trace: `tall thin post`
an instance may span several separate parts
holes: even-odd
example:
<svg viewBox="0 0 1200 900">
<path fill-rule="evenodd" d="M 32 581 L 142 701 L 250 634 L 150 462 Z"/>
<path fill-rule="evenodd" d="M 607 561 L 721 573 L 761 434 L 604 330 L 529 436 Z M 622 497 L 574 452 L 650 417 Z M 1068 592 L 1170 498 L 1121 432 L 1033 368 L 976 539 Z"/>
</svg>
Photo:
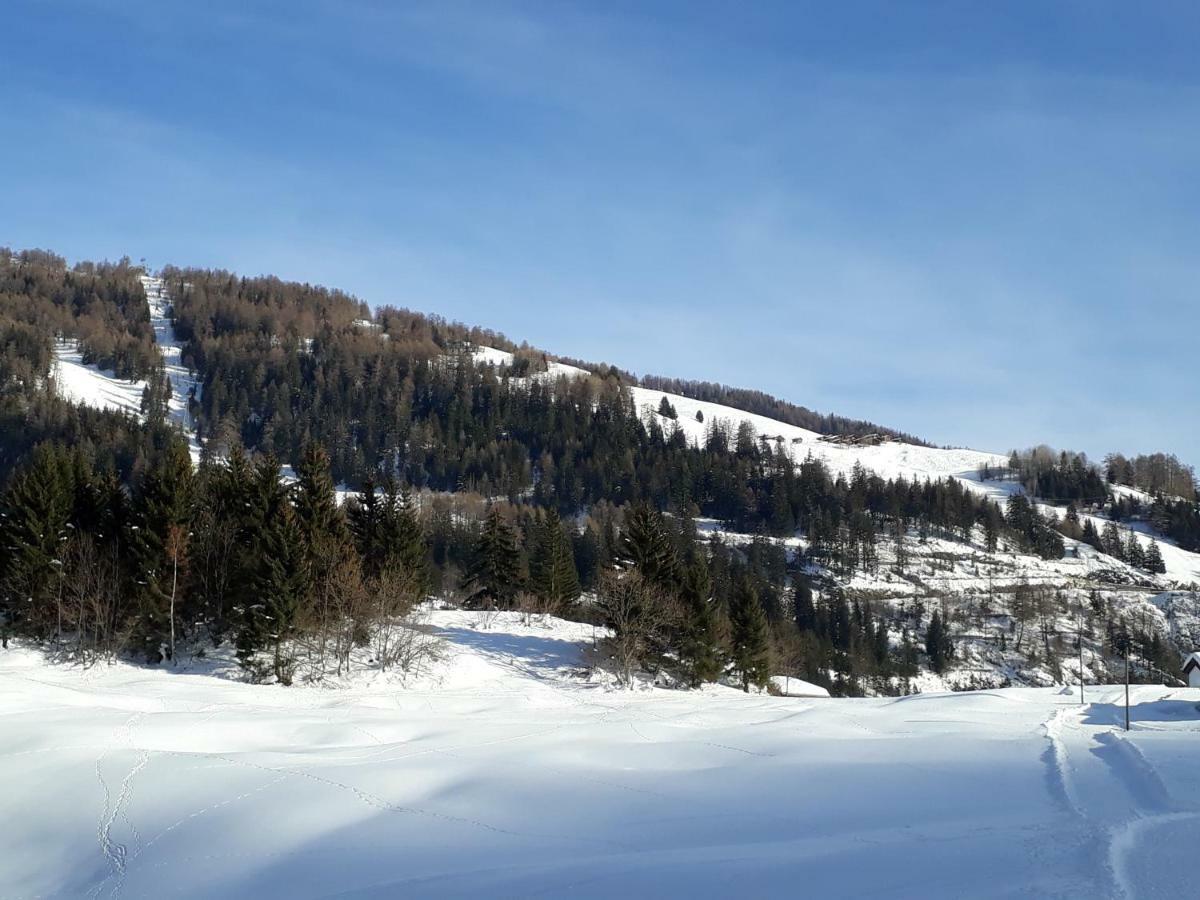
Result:
<svg viewBox="0 0 1200 900">
<path fill-rule="evenodd" d="M 1130 703 L 1129 699 L 1130 689 L 1130 670 L 1129 647 L 1130 642 L 1126 639 L 1125 654 L 1125 731 L 1130 730 Z"/>
<path fill-rule="evenodd" d="M 1081 705 L 1085 705 L 1084 690 L 1084 675 L 1083 654 L 1082 631 L 1083 624 L 1082 601 L 1081 601 L 1078 620 L 1078 640 L 1079 662 L 1080 692 L 1080 701 Z"/>
</svg>

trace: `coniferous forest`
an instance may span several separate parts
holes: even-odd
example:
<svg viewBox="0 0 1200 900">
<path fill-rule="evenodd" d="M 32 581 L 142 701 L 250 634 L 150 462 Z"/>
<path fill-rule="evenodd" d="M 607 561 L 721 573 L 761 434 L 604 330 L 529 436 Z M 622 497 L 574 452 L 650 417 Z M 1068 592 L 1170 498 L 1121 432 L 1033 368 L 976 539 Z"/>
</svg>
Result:
<svg viewBox="0 0 1200 900">
<path fill-rule="evenodd" d="M 1085 542 L 1148 573 L 1164 571 L 1161 555 L 1116 532 L 1114 522 L 1146 519 L 1185 548 L 1200 543 L 1200 512 L 1175 460 L 1110 458 L 1106 473 L 1078 454 L 1014 453 L 1007 470 L 980 474 L 1023 484 L 1004 509 L 955 481 L 886 479 L 863 468 L 836 475 L 811 456 L 797 465 L 780 445 L 718 420 L 708 423 L 701 443 L 686 440 L 665 397 L 656 416 L 642 416 L 629 393 L 634 377 L 605 365 L 588 365 L 585 377 L 545 377 L 549 356 L 491 332 L 400 309 L 371 309 L 346 294 L 315 286 L 206 270 L 169 268 L 163 272 L 184 362 L 197 376 L 198 390 L 185 399 L 204 450 L 194 466 L 185 436 L 167 420 L 168 385 L 153 338 L 139 268 L 129 263 L 68 265 L 53 253 L 3 251 L 0 268 L 0 628 L 82 660 L 129 652 L 154 663 L 172 658 L 182 643 L 231 644 L 249 675 L 285 682 L 343 672 L 360 650 L 386 668 L 409 651 L 387 626 L 432 594 L 477 607 L 536 610 L 610 625 L 620 673 L 648 670 L 694 686 L 729 675 L 745 688 L 765 685 L 775 665 L 841 692 L 901 690 L 923 664 L 940 673 L 954 657 L 944 610 L 912 606 L 898 618 L 845 584 L 878 571 L 886 547 L 890 566 L 903 573 L 909 538 L 944 538 L 994 553 L 1001 546 L 1051 560 L 1065 555 L 1064 537 Z M 54 342 L 75 342 L 88 363 L 147 383 L 140 416 L 90 410 L 57 397 L 53 376 Z M 642 382 L 836 435 L 905 436 L 870 423 L 813 413 L 761 394 L 701 383 L 646 379 Z M 696 520 L 714 520 L 753 540 L 737 546 L 702 534 Z M 1116 482 L 1157 490 L 1149 509 L 1109 493 Z M 481 345 L 512 351 L 512 365 L 483 365 L 469 351 Z M 1062 517 L 1046 517 L 1028 497 L 1069 504 Z M 1079 509 L 1104 510 L 1114 528 L 1098 531 Z M 798 536 L 805 544 L 789 552 L 778 539 Z"/>
</svg>

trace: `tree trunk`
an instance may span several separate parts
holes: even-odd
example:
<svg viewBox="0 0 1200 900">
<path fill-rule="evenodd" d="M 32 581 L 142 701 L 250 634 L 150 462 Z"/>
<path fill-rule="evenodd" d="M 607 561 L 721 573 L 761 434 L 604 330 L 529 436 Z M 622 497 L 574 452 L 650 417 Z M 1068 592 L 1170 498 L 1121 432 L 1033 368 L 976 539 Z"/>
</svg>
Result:
<svg viewBox="0 0 1200 900">
<path fill-rule="evenodd" d="M 178 567 L 178 552 L 177 548 L 173 554 L 173 570 L 172 589 L 170 603 L 170 623 L 169 654 L 173 665 L 176 665 L 175 648 L 175 609 L 177 585 Z"/>
</svg>

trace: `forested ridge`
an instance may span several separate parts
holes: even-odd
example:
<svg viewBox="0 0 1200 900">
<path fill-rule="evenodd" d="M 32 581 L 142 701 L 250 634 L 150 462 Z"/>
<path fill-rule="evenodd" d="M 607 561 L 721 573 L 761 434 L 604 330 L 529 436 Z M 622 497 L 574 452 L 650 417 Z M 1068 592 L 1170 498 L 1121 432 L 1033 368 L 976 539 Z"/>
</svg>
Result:
<svg viewBox="0 0 1200 900">
<path fill-rule="evenodd" d="M 864 421 L 831 414 L 822 414 L 780 399 L 761 391 L 737 388 L 718 383 L 649 375 L 641 378 L 639 383 L 646 387 L 727 406 L 828 435 L 864 435 L 878 434 L 908 443 L 929 446 L 927 442 L 901 431 Z"/>
<path fill-rule="evenodd" d="M 355 647 L 369 647 L 383 665 L 404 655 L 390 626 L 431 592 L 464 603 L 595 618 L 614 628 L 614 657 L 625 677 L 647 667 L 692 685 L 734 674 L 745 687 L 765 684 L 773 664 L 843 692 L 904 690 L 923 664 L 942 672 L 954 655 L 946 607 L 915 602 L 889 609 L 845 585 L 882 568 L 907 578 L 911 542 L 943 539 L 987 553 L 1005 550 L 1059 560 L 1067 539 L 1082 541 L 1149 574 L 1164 571 L 1160 553 L 1116 529 L 1115 521 L 1147 520 L 1186 547 L 1200 538 L 1191 472 L 1171 457 L 1108 458 L 1105 471 L 1081 455 L 1034 448 L 979 476 L 1019 481 L 1030 496 L 1067 504 L 1064 516 L 1046 516 L 1022 493 L 1002 508 L 953 479 L 921 481 L 882 477 L 863 468 L 837 475 L 812 456 L 797 463 L 782 444 L 760 440 L 751 427 L 711 420 L 699 445 L 673 427 L 674 409 L 646 417 L 634 407 L 628 373 L 596 364 L 582 377 L 551 377 L 545 355 L 492 332 L 396 308 L 370 309 L 349 295 L 317 286 L 196 269 L 164 269 L 182 361 L 198 374 L 198 390 L 187 401 L 205 452 L 197 469 L 166 415 L 167 392 L 136 267 L 128 263 L 68 266 L 50 253 L 4 254 L 0 303 L 3 493 L 0 497 L 0 619 L 7 635 L 26 635 L 82 659 L 126 651 L 154 660 L 172 657 L 177 641 L 232 642 L 248 673 L 284 681 L 342 671 Z M 141 417 L 85 410 L 53 396 L 53 340 L 77 340 L 88 361 L 149 382 Z M 813 413 L 757 392 L 650 378 L 643 383 L 832 434 L 904 435 L 863 422 Z M 698 517 L 756 538 L 737 547 L 699 533 Z M 512 364 L 486 365 L 469 352 L 479 345 L 513 352 Z M 1149 504 L 1109 491 L 1119 482 L 1153 493 Z M 1139 637 L 1144 660 L 1163 658 L 1149 631 Z M 1108 515 L 1112 527 L 1098 531 L 1081 509 Z M 334 485 L 347 485 L 356 495 L 339 506 Z M 779 541 L 799 534 L 806 544 L 790 552 Z M 1132 639 L 1112 625 L 1107 643 Z"/>
</svg>

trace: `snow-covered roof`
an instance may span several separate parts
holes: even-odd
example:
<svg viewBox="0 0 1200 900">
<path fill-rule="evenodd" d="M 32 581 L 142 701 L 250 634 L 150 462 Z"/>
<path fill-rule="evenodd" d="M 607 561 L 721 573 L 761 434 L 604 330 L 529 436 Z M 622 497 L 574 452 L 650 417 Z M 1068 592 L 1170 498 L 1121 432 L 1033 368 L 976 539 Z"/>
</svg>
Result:
<svg viewBox="0 0 1200 900">
<path fill-rule="evenodd" d="M 1182 668 L 1185 673 L 1189 672 L 1193 668 L 1200 667 L 1200 651 L 1186 655 L 1182 663 Z"/>
<path fill-rule="evenodd" d="M 830 697 L 829 691 L 822 687 L 795 677 L 777 675 L 771 677 L 771 683 L 778 691 L 781 696 L 812 698 L 826 698 Z"/>
</svg>

